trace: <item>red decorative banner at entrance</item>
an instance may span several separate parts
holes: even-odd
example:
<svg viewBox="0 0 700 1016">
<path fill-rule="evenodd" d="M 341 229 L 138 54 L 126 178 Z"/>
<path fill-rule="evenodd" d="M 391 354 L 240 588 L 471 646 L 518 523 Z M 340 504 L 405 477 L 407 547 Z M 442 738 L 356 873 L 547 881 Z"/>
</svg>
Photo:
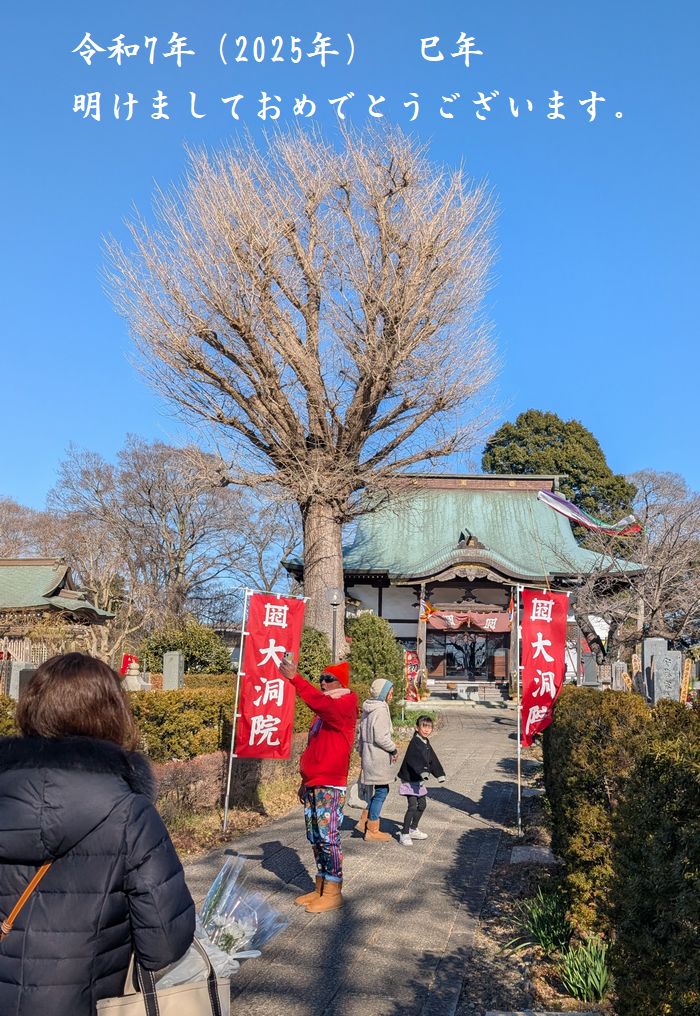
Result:
<svg viewBox="0 0 700 1016">
<path fill-rule="evenodd" d="M 278 667 L 285 652 L 292 652 L 298 660 L 305 605 L 303 598 L 287 598 L 268 593 L 254 593 L 249 595 L 240 676 L 239 707 L 234 752 L 238 757 L 280 759 L 290 758 L 293 724 L 295 692 L 293 686 L 280 675 Z"/>
<path fill-rule="evenodd" d="M 420 661 L 417 653 L 412 650 L 405 650 L 404 655 L 405 689 L 405 697 L 406 701 L 419 701 L 419 696 L 418 688 L 420 681 Z"/>
<path fill-rule="evenodd" d="M 468 628 L 480 630 L 486 633 L 491 632 L 506 632 L 510 630 L 510 622 L 509 615 L 504 612 L 498 612 L 488 613 L 475 611 L 465 612 L 454 612 L 434 610 L 427 617 L 427 622 L 429 626 L 438 630 L 458 630 Z"/>
<path fill-rule="evenodd" d="M 565 672 L 566 622 L 568 607 L 567 594 L 522 590 L 523 610 L 521 621 L 522 644 L 521 657 L 522 686 L 521 701 L 521 745 L 530 746 L 535 735 L 542 732 L 552 721 L 552 708 L 563 683 Z"/>
</svg>

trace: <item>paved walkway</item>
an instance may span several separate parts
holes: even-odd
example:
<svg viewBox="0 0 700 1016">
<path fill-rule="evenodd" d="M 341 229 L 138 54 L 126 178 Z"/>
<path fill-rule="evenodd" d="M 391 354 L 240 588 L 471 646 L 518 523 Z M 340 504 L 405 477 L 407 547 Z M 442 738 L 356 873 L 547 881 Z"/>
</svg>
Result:
<svg viewBox="0 0 700 1016">
<path fill-rule="evenodd" d="M 233 981 L 233 1012 L 262 1016 L 450 1016 L 457 1006 L 463 974 L 501 834 L 500 823 L 511 818 L 515 805 L 514 762 L 515 711 L 474 708 L 450 715 L 432 740 L 447 772 L 447 785 L 433 788 L 421 827 L 430 837 L 404 849 L 395 840 L 384 844 L 368 843 L 350 834 L 359 812 L 348 809 L 344 826 L 346 906 L 325 915 L 311 915 L 293 905 L 294 896 L 313 887 L 308 871 L 311 855 L 304 832 L 301 810 L 237 840 L 229 851 L 248 856 L 251 886 L 270 895 L 276 907 L 291 917 L 289 927 L 268 944 L 261 959 L 245 962 Z M 187 880 L 198 904 L 224 860 L 222 849 L 186 866 Z M 394 833 L 404 812 L 401 798 L 393 789 L 383 811 L 382 827 Z"/>
</svg>

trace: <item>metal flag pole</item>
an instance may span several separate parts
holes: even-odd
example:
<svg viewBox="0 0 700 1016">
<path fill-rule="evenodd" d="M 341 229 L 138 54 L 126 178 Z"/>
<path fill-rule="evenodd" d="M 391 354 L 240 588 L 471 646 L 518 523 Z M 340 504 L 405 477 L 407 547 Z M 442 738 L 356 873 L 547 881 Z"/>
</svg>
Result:
<svg viewBox="0 0 700 1016">
<path fill-rule="evenodd" d="M 522 789 L 521 772 L 521 730 L 522 726 L 521 707 L 521 685 L 520 622 L 520 604 L 521 588 L 518 584 L 516 588 L 515 619 L 516 655 L 517 666 L 516 671 L 516 682 L 517 692 L 516 696 L 517 706 L 517 832 L 518 838 L 522 836 L 521 794 Z"/>
<path fill-rule="evenodd" d="M 235 738 L 239 714 L 238 709 L 241 678 L 245 676 L 242 669 L 244 656 L 245 639 L 247 635 L 248 606 L 251 590 L 246 588 L 245 590 L 240 651 L 239 656 L 233 716 L 227 780 L 224 806 L 223 833 L 227 831 L 230 791 L 231 785 L 233 760 L 235 756 Z"/>
</svg>

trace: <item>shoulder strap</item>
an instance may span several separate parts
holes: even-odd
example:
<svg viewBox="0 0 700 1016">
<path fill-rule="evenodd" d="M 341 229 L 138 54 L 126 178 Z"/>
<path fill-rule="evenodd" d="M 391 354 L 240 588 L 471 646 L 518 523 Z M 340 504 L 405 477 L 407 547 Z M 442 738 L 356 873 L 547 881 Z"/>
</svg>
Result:
<svg viewBox="0 0 700 1016">
<path fill-rule="evenodd" d="M 21 895 L 8 917 L 0 926 L 0 942 L 4 939 L 12 929 L 15 921 L 17 917 L 32 893 L 51 866 L 51 862 L 41 866 L 31 880 Z"/>
</svg>

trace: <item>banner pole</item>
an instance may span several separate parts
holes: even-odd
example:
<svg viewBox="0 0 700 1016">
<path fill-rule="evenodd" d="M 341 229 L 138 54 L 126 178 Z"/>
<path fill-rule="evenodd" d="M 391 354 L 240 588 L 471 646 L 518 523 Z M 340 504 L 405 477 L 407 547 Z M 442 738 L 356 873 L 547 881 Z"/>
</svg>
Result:
<svg viewBox="0 0 700 1016">
<path fill-rule="evenodd" d="M 246 629 L 248 617 L 248 604 L 251 591 L 246 588 L 244 598 L 244 604 L 242 625 L 241 642 L 238 665 L 231 738 L 225 800 L 224 806 L 223 833 L 227 831 L 229 808 L 229 802 L 233 761 L 235 749 L 235 739 L 237 726 L 240 685 L 241 677 L 246 676 L 242 670 L 244 657 L 245 639 L 247 634 Z"/>
<path fill-rule="evenodd" d="M 520 628 L 520 604 L 521 588 L 518 584 L 516 588 L 516 608 L 515 613 L 516 623 L 515 627 L 517 671 L 516 681 L 517 691 L 516 697 L 517 705 L 517 836 L 522 838 L 521 794 L 522 790 L 521 771 L 521 735 L 522 731 L 521 698 L 521 677 Z"/>
</svg>

